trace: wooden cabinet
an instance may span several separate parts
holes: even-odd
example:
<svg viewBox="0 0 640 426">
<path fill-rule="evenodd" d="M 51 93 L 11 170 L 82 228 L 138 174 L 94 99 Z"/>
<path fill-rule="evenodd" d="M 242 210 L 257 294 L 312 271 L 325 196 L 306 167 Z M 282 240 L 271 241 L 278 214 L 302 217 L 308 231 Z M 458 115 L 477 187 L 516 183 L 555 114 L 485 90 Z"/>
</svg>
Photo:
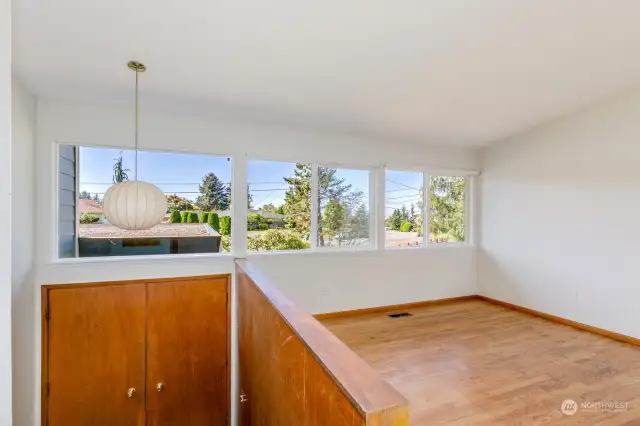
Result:
<svg viewBox="0 0 640 426">
<path fill-rule="evenodd" d="M 216 276 L 119 283 L 107 283 L 61 286 L 45 286 L 43 290 L 43 426 L 63 426 L 215 426 L 228 424 L 229 410 L 229 276 Z"/>
<path fill-rule="evenodd" d="M 48 425 L 72 426 L 103 425 L 144 426 L 145 342 L 145 284 L 140 284 L 76 288 L 63 288 L 49 292 L 49 304 L 52 312 L 49 323 L 48 368 Z M 137 389 L 133 398 L 127 398 L 128 388 Z"/>
<path fill-rule="evenodd" d="M 226 400 L 227 352 L 226 295 L 209 282 L 201 281 L 179 281 L 149 285 L 147 291 L 148 314 L 147 331 L 147 388 L 152 390 L 147 397 L 148 426 L 200 425 L 205 426 L 223 425 L 219 419 L 225 419 L 227 412 Z M 210 321 L 216 313 L 224 315 L 219 321 Z"/>
</svg>

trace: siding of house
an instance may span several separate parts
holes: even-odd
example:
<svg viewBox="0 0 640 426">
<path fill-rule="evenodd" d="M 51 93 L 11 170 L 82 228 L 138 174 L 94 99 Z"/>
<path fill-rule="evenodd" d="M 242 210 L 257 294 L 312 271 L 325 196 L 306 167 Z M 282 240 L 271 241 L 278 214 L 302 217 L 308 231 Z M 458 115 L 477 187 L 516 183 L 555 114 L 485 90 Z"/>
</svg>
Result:
<svg viewBox="0 0 640 426">
<path fill-rule="evenodd" d="M 59 213 L 58 218 L 59 250 L 58 248 L 60 258 L 76 257 L 76 154 L 76 149 L 72 146 L 61 145 L 59 153 Z"/>
</svg>

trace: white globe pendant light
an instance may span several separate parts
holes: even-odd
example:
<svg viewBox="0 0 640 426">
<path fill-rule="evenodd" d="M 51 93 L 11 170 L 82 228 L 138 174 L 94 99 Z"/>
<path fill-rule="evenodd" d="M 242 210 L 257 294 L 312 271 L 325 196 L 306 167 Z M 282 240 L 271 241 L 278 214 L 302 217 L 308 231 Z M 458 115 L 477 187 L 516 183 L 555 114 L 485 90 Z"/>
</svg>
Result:
<svg viewBox="0 0 640 426">
<path fill-rule="evenodd" d="M 138 73 L 146 71 L 146 67 L 138 62 L 132 61 L 128 63 L 128 67 L 136 72 L 135 101 L 135 159 L 134 180 L 116 183 L 107 190 L 103 199 L 103 212 L 109 223 L 118 228 L 125 230 L 146 230 L 162 222 L 165 216 L 167 207 L 165 195 L 158 187 L 150 183 L 137 180 L 138 163 L 137 159 L 138 149 Z"/>
</svg>

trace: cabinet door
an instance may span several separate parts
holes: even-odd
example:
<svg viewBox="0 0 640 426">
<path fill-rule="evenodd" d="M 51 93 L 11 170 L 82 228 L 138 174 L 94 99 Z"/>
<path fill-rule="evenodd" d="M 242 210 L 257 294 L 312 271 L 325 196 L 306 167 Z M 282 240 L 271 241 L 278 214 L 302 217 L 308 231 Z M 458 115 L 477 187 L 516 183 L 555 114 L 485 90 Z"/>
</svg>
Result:
<svg viewBox="0 0 640 426">
<path fill-rule="evenodd" d="M 224 426 L 227 421 L 228 392 L 227 351 L 229 329 L 227 307 L 228 279 L 218 278 L 177 280 L 147 284 L 148 313 L 147 318 L 147 413 L 149 426 Z"/>
<path fill-rule="evenodd" d="M 49 395 L 46 402 L 48 426 L 145 426 L 145 284 L 140 284 L 87 287 L 70 287 L 53 289 L 48 292 L 48 304 L 49 318 L 47 326 L 48 362 L 46 369 L 49 386 Z"/>
</svg>

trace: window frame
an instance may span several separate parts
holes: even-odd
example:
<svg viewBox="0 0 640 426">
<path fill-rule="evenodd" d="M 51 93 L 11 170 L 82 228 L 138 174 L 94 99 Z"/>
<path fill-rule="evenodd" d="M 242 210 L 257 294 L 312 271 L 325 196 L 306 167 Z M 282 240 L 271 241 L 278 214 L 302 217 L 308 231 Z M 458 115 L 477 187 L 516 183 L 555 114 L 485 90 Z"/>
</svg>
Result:
<svg viewBox="0 0 640 426">
<path fill-rule="evenodd" d="M 142 147 L 141 151 L 176 154 L 195 155 L 228 158 L 231 168 L 231 192 L 233 201 L 231 206 L 232 230 L 230 252 L 185 254 L 140 255 L 111 257 L 59 258 L 59 217 L 60 187 L 59 164 L 60 146 L 64 145 L 76 147 L 115 149 L 134 151 L 135 147 L 60 141 L 54 141 L 51 159 L 51 169 L 54 175 L 51 181 L 54 205 L 49 224 L 52 237 L 50 241 L 50 262 L 54 264 L 107 262 L 139 262 L 207 258 L 216 259 L 243 258 L 247 257 L 317 253 L 334 254 L 354 252 L 383 251 L 397 251 L 410 249 L 405 247 L 385 247 L 385 182 L 387 170 L 414 172 L 422 172 L 425 188 L 429 187 L 431 176 L 452 176 L 465 178 L 464 217 L 465 241 L 442 244 L 429 244 L 429 191 L 424 191 L 423 212 L 424 237 L 422 245 L 411 249 L 452 248 L 456 247 L 475 246 L 475 213 L 476 183 L 480 172 L 473 170 L 439 168 L 401 164 L 389 164 L 368 165 L 340 162 L 314 161 L 304 156 L 297 159 L 281 156 L 272 156 L 222 153 L 216 150 L 212 152 L 200 152 L 150 148 Z M 310 248 L 303 250 L 288 250 L 261 252 L 247 252 L 247 202 L 248 164 L 250 160 L 310 164 L 312 168 L 311 195 L 311 219 Z M 347 246 L 329 249 L 320 248 L 317 243 L 318 171 L 319 166 L 351 170 L 365 170 L 369 172 L 369 243 L 364 246 Z M 76 222 L 79 222 L 78 203 L 76 203 Z M 76 198 L 78 193 L 79 176 L 76 183 Z M 75 164 L 79 171 L 79 161 Z"/>
<path fill-rule="evenodd" d="M 299 163 L 310 165 L 312 169 L 311 186 L 310 194 L 311 198 L 311 213 L 310 217 L 312 222 L 310 228 L 310 241 L 313 236 L 313 197 L 314 189 L 313 185 L 314 175 L 314 163 L 301 161 L 282 160 L 256 156 L 247 156 L 244 156 L 246 160 L 245 167 L 246 184 L 249 184 L 248 178 L 249 164 L 252 161 L 270 162 L 296 164 Z M 314 251 L 314 247 L 311 241 L 309 249 L 291 250 L 252 251 L 248 250 L 248 232 L 247 230 L 246 238 L 243 249 L 247 256 L 273 255 L 282 254 L 308 253 Z M 244 228 L 246 231 L 248 224 L 248 209 L 246 200 L 243 206 L 245 211 L 242 216 L 244 219 Z M 232 217 L 232 223 L 235 221 Z"/>
<path fill-rule="evenodd" d="M 443 170 L 436 173 L 425 173 L 425 187 L 430 189 L 430 181 L 431 177 L 441 176 L 448 177 L 464 178 L 464 189 L 463 204 L 464 212 L 463 217 L 464 241 L 428 244 L 428 233 L 425 239 L 425 247 L 432 248 L 455 247 L 475 245 L 472 242 L 472 234 L 471 226 L 472 220 L 471 211 L 473 206 L 471 202 L 473 198 L 470 194 L 470 183 L 473 179 L 474 175 L 469 172 L 464 173 L 460 172 Z M 430 190 L 425 191 L 425 205 L 427 209 L 425 213 L 427 218 L 426 232 L 430 232 L 430 198 L 429 196 Z"/>
<path fill-rule="evenodd" d="M 312 232 L 311 236 L 312 240 L 311 247 L 311 251 L 316 252 L 339 252 L 362 251 L 373 251 L 377 250 L 377 232 L 376 219 L 374 219 L 374 214 L 376 205 L 374 198 L 376 198 L 374 175 L 379 167 L 356 165 L 345 165 L 344 163 L 324 162 L 319 163 L 312 163 L 312 185 L 311 189 L 312 195 L 311 207 L 312 211 L 311 218 L 312 222 L 311 226 Z M 317 243 L 318 237 L 317 233 L 318 229 L 318 202 L 319 204 L 318 171 L 318 167 L 334 168 L 336 169 L 369 171 L 369 189 L 368 193 L 369 217 L 369 243 L 363 246 L 355 246 L 333 247 L 331 249 L 319 247 Z"/>
<path fill-rule="evenodd" d="M 53 221 L 50 225 L 53 233 L 51 243 L 52 263 L 88 263 L 107 260 L 111 262 L 124 261 L 144 261 L 154 259 L 164 260 L 171 259 L 234 257 L 234 238 L 231 237 L 230 252 L 145 255 L 79 257 L 79 249 L 78 238 L 80 214 L 79 209 L 79 196 L 80 178 L 79 174 L 80 166 L 80 148 L 112 149 L 126 151 L 135 151 L 135 147 L 125 146 L 116 146 L 97 144 L 86 144 L 69 142 L 55 141 L 51 160 L 54 177 L 51 181 L 54 186 L 54 210 L 51 216 Z M 60 176 L 59 159 L 61 146 L 68 146 L 73 147 L 76 153 L 75 172 L 76 172 L 75 193 L 76 238 L 75 245 L 76 257 L 61 258 L 59 250 L 59 234 Z M 233 202 L 235 194 L 235 177 L 234 173 L 236 156 L 228 154 L 208 153 L 160 149 L 138 148 L 138 151 L 216 157 L 227 157 L 231 170 L 231 177 L 230 188 L 232 201 L 230 211 L 232 222 L 232 231 L 231 236 L 233 237 L 233 219 L 235 215 L 235 203 Z"/>
<path fill-rule="evenodd" d="M 426 168 L 395 165 L 392 166 L 385 164 L 381 171 L 382 173 L 382 184 L 379 184 L 377 195 L 382 201 L 382 206 L 378 211 L 379 218 L 382 222 L 382 225 L 378 227 L 378 248 L 387 251 L 443 248 L 446 247 L 454 247 L 475 246 L 473 223 L 475 218 L 474 205 L 475 192 L 474 185 L 475 179 L 480 173 L 476 171 L 468 170 Z M 465 183 L 463 224 L 465 232 L 465 240 L 460 242 L 454 242 L 441 244 L 429 243 L 430 227 L 430 204 L 429 189 L 423 191 L 423 207 L 422 211 L 423 223 L 423 245 L 416 247 L 386 247 L 386 238 L 384 222 L 385 218 L 386 193 L 385 189 L 386 185 L 386 170 L 402 172 L 421 172 L 423 175 L 423 188 L 430 188 L 430 179 L 434 176 L 447 176 L 464 178 Z"/>
<path fill-rule="evenodd" d="M 428 236 L 429 223 L 424 223 L 425 212 L 428 212 L 428 204 L 429 198 L 426 192 L 423 191 L 423 197 L 422 201 L 423 205 L 421 212 L 423 219 L 423 241 L 421 245 L 417 246 L 410 246 L 386 247 L 386 204 L 387 200 L 386 196 L 387 174 L 386 176 L 387 171 L 418 173 L 422 173 L 422 183 L 423 187 L 428 180 L 426 171 L 420 168 L 400 167 L 395 167 L 385 166 L 382 170 L 382 178 L 384 185 L 381 192 L 381 202 L 382 206 L 380 220 L 382 222 L 381 233 L 381 249 L 387 251 L 414 250 L 427 248 L 428 242 L 428 237 L 424 238 L 426 234 Z"/>
</svg>

